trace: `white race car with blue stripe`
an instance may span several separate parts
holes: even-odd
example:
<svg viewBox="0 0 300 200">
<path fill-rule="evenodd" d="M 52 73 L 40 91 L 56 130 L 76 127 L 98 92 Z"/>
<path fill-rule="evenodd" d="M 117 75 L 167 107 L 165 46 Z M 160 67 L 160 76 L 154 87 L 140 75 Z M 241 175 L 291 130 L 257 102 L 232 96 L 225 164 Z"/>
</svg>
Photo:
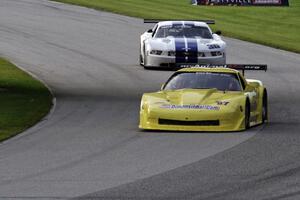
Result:
<svg viewBox="0 0 300 200">
<path fill-rule="evenodd" d="M 149 67 L 176 67 L 182 64 L 215 64 L 222 65 L 226 64 L 226 55 L 225 51 L 226 47 L 226 43 L 221 38 L 218 34 L 213 33 L 209 27 L 205 22 L 191 21 L 161 21 L 156 24 L 153 29 L 151 29 L 141 35 L 140 52 L 140 64 L 146 68 Z"/>
</svg>

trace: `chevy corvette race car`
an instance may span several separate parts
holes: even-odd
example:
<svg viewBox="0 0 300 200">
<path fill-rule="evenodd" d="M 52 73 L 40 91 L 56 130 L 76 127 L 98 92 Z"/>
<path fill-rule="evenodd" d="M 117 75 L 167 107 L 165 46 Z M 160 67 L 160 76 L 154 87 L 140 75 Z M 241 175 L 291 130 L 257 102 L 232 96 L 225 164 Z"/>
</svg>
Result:
<svg viewBox="0 0 300 200">
<path fill-rule="evenodd" d="M 261 81 L 250 79 L 245 79 L 243 75 L 245 70 L 267 70 L 267 65 L 224 65 L 226 66 L 196 67 L 182 69 L 174 73 L 162 87 L 161 91 L 143 94 L 140 107 L 140 119 L 139 128 L 143 129 L 162 130 L 193 131 L 240 131 L 265 122 L 268 118 L 268 100 L 267 91 Z M 238 72 L 243 69 L 243 73 Z"/>
<path fill-rule="evenodd" d="M 211 20 L 206 20 L 206 22 L 196 21 L 163 21 L 159 22 L 151 29 L 141 35 L 140 40 L 140 64 L 146 68 L 149 67 L 173 67 L 177 64 L 187 63 L 194 64 L 226 64 L 226 52 L 225 54 L 226 44 L 219 35 L 222 32 L 213 33 L 207 24 L 212 24 L 215 22 Z M 158 22 L 154 20 L 145 20 L 145 23 Z"/>
</svg>

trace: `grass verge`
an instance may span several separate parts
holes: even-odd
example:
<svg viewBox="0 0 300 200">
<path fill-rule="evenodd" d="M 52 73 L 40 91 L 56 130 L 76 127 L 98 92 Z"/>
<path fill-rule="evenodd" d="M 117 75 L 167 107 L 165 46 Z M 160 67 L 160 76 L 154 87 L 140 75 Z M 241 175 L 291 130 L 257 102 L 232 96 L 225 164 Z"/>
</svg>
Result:
<svg viewBox="0 0 300 200">
<path fill-rule="evenodd" d="M 35 79 L 9 62 L 5 60 L 0 58 L 0 127 L 0 141 L 7 139 L 14 136 L 19 133 L 32 126 L 39 121 L 48 113 L 51 108 L 52 104 L 52 96 L 48 89 L 39 81 Z"/>
<path fill-rule="evenodd" d="M 215 30 L 218 29 L 222 30 L 223 35 L 270 46 L 299 53 L 300 53 L 300 0 L 290 0 L 290 7 L 262 7 L 214 6 L 193 6 L 189 4 L 190 0 L 53 0 L 60 2 L 73 4 L 87 7 L 116 13 L 141 18 L 159 18 L 170 19 L 174 18 L 191 19 L 215 19 L 217 24 L 211 27 Z"/>
</svg>

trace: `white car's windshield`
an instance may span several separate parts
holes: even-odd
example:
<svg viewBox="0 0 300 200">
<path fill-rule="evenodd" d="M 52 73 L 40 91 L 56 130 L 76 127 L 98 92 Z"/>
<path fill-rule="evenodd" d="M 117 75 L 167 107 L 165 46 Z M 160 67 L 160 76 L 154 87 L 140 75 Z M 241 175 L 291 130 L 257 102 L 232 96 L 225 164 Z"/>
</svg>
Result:
<svg viewBox="0 0 300 200">
<path fill-rule="evenodd" d="M 197 26 L 191 25 L 172 25 L 168 26 L 163 26 L 159 27 L 155 35 L 155 38 L 164 38 L 169 36 L 176 37 L 185 37 L 189 38 L 200 37 L 206 39 L 212 39 L 212 35 L 208 28 L 206 27 Z"/>
<path fill-rule="evenodd" d="M 228 91 L 241 91 L 242 88 L 238 78 L 236 74 L 232 73 L 221 73 L 201 72 L 186 72 L 182 73 L 179 73 L 174 75 L 167 83 L 164 88 L 164 90 L 173 90 L 190 88 L 191 89 L 209 89 L 216 88 L 217 90 Z"/>
</svg>

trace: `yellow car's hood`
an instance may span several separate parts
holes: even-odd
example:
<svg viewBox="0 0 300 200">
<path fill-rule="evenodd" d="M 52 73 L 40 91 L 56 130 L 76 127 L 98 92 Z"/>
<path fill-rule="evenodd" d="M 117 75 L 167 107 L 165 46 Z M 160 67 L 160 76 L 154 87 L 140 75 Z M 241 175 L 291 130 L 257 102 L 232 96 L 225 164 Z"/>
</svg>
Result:
<svg viewBox="0 0 300 200">
<path fill-rule="evenodd" d="M 210 102 L 212 98 L 215 99 L 217 90 L 215 89 L 199 90 L 185 89 L 181 89 L 183 90 L 171 91 L 167 92 L 163 92 L 165 97 L 165 98 L 169 103 L 179 105 L 193 105 L 204 104 Z"/>
</svg>

